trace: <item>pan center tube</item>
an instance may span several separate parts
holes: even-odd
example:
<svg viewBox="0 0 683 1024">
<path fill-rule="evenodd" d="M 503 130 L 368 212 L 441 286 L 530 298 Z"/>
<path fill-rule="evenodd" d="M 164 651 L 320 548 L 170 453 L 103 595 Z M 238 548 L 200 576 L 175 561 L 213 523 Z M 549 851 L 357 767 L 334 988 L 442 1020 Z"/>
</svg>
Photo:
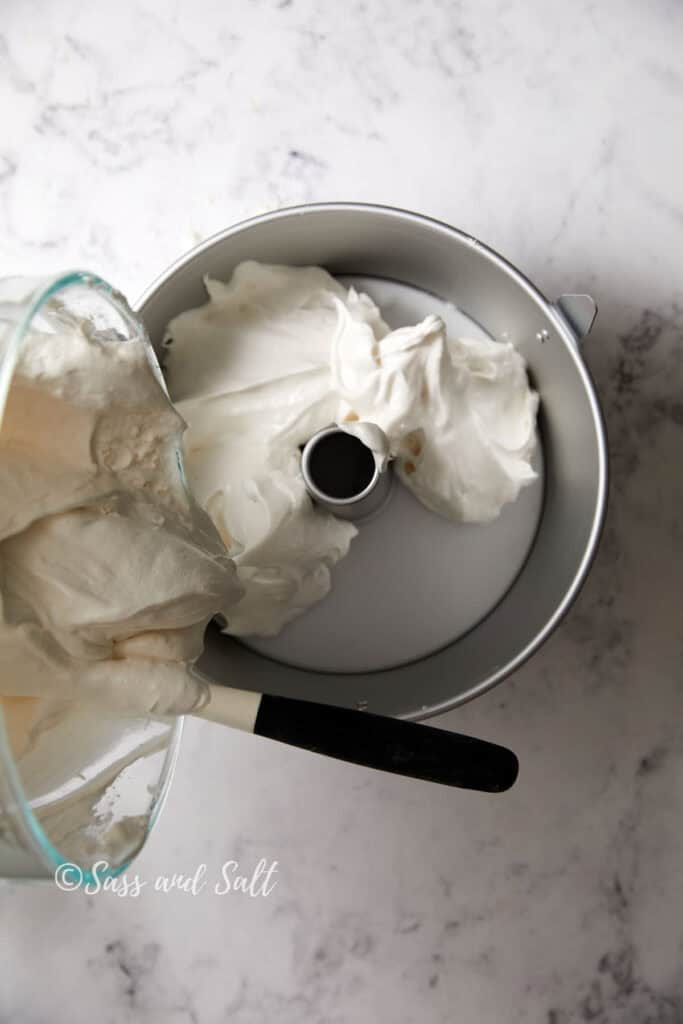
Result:
<svg viewBox="0 0 683 1024">
<path fill-rule="evenodd" d="M 358 437 L 335 425 L 317 432 L 303 447 L 301 469 L 306 488 L 314 501 L 337 516 L 349 520 L 363 519 L 377 512 L 386 502 L 391 492 L 393 475 L 386 459 L 378 458 L 375 452 Z"/>
</svg>

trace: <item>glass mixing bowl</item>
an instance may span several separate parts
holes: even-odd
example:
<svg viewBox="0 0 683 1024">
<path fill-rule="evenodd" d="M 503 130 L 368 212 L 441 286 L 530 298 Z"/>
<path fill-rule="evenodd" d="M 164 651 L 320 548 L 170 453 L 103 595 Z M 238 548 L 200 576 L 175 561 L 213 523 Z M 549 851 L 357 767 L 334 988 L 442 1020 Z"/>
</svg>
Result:
<svg viewBox="0 0 683 1024">
<path fill-rule="evenodd" d="M 141 718 L 76 708 L 40 734 L 33 746 L 22 753 L 17 749 L 23 718 L 31 711 L 30 698 L 0 698 L 0 878 L 59 878 L 62 888 L 71 888 L 124 872 L 152 829 L 169 787 L 181 737 L 182 719 Z M 12 278 L 0 280 L 0 429 L 22 343 L 30 329 L 54 335 L 64 317 L 74 316 L 89 321 L 90 328 L 103 340 L 147 339 L 144 331 L 121 296 L 104 281 L 88 272 L 74 271 L 50 279 Z M 153 354 L 149 359 L 162 379 Z"/>
</svg>

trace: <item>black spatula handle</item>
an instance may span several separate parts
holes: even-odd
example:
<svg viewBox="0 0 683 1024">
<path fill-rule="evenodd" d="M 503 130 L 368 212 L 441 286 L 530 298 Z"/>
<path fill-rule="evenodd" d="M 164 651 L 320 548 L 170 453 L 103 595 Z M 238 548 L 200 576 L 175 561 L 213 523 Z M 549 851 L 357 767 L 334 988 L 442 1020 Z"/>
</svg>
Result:
<svg viewBox="0 0 683 1024">
<path fill-rule="evenodd" d="M 518 776 L 518 762 L 514 753 L 507 748 L 482 740 L 419 724 L 358 711 L 282 697 L 263 695 L 253 729 L 256 734 L 349 762 L 401 775 L 457 787 L 488 792 L 501 792 L 510 788 Z"/>
</svg>

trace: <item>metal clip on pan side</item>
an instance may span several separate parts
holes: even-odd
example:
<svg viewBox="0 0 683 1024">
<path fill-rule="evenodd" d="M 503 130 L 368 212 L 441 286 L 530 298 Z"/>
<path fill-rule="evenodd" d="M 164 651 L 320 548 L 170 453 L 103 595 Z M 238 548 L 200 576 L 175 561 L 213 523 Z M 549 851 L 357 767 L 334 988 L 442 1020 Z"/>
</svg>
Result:
<svg viewBox="0 0 683 1024">
<path fill-rule="evenodd" d="M 597 314 L 597 304 L 591 296 L 586 294 L 562 294 L 553 305 L 568 325 L 575 336 L 578 343 L 589 334 Z"/>
</svg>

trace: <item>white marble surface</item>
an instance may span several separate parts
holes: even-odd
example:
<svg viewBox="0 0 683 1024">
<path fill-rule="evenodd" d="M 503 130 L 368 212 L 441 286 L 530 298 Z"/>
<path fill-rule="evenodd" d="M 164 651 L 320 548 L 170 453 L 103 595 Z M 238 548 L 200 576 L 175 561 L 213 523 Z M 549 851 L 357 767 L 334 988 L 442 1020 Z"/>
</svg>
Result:
<svg viewBox="0 0 683 1024">
<path fill-rule="evenodd" d="M 278 885 L 267 899 L 143 892 L 138 899 L 60 893 L 51 884 L 1 888 L 0 1020 L 17 1024 L 104 1022 L 339 1024 L 358 1021 L 575 1024 L 671 1024 L 683 1020 L 683 643 L 680 626 L 682 555 L 683 325 L 682 6 L 676 2 L 492 3 L 286 0 L 86 3 L 69 0 L 4 0 L 0 25 L 0 274 L 84 265 L 118 282 L 133 297 L 187 247 L 239 218 L 282 205 L 322 199 L 359 199 L 401 205 L 449 220 L 504 252 L 550 295 L 588 289 L 600 303 L 599 323 L 585 350 L 606 407 L 614 474 L 611 508 L 602 553 L 578 604 L 548 645 L 511 682 L 446 718 L 449 724 L 508 743 L 520 753 L 523 771 L 516 789 L 496 800 L 349 768 L 193 722 L 188 729 L 176 783 L 159 826 L 136 867 L 142 878 L 238 859 L 246 870 L 262 857 L 279 860 Z"/>
</svg>

